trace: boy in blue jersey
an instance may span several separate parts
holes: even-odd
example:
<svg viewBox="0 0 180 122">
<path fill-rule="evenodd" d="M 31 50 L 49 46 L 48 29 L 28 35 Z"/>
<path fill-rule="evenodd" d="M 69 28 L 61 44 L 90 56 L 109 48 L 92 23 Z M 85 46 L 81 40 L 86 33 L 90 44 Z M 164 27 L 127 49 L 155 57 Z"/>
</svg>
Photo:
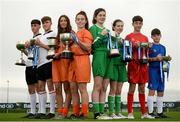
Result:
<svg viewBox="0 0 180 122">
<path fill-rule="evenodd" d="M 165 85 L 165 81 L 164 74 L 162 70 L 162 61 L 164 60 L 163 56 L 166 56 L 166 48 L 161 43 L 160 45 L 161 33 L 159 29 L 156 28 L 152 30 L 151 35 L 152 40 L 153 38 L 154 44 L 153 42 L 151 49 L 150 47 L 149 58 L 149 80 L 148 87 L 149 91 L 147 99 L 148 111 L 150 115 L 155 117 L 156 118 L 167 118 L 167 116 L 163 114 L 163 98 Z M 155 91 L 157 91 L 157 99 L 156 103 L 157 107 L 157 116 L 153 111 L 153 106 Z M 166 59 L 166 61 L 170 61 L 171 59 L 171 57 L 169 55 Z"/>
</svg>

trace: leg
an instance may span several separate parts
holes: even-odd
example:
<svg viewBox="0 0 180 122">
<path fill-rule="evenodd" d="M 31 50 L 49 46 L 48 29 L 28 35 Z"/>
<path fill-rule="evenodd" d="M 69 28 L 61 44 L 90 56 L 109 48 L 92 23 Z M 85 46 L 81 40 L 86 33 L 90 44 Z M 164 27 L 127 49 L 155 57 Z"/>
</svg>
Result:
<svg viewBox="0 0 180 122">
<path fill-rule="evenodd" d="M 72 99 L 70 88 L 70 86 L 69 81 L 68 83 L 67 81 L 63 83 L 65 95 L 65 100 L 63 112 L 63 116 L 66 117 L 67 117 L 68 111 L 68 109 L 71 103 L 71 97 Z"/>
<path fill-rule="evenodd" d="M 55 114 L 55 108 L 56 96 L 54 88 L 54 85 L 51 79 L 48 79 L 47 82 L 47 84 L 49 92 L 50 106 L 50 113 Z"/>
<path fill-rule="evenodd" d="M 80 107 L 80 100 L 78 91 L 78 87 L 76 82 L 70 82 L 70 87 L 71 91 L 70 89 L 72 97 L 73 109 L 73 115 L 78 116 L 79 116 L 80 109 L 79 111 Z"/>
<path fill-rule="evenodd" d="M 148 112 L 149 114 L 153 113 L 153 106 L 154 100 L 155 90 L 153 90 L 149 89 L 148 97 L 147 98 Z"/>
<path fill-rule="evenodd" d="M 78 87 L 81 95 L 82 105 L 82 113 L 84 117 L 87 117 L 88 115 L 88 111 L 89 97 L 87 90 L 87 83 L 78 83 Z"/>
<path fill-rule="evenodd" d="M 163 100 L 164 92 L 157 92 L 157 113 L 159 114 L 163 113 Z"/>
<path fill-rule="evenodd" d="M 46 112 L 46 106 L 47 98 L 47 94 L 45 88 L 46 82 L 41 80 L 38 81 L 39 91 L 39 96 L 40 106 L 41 104 L 40 108 L 40 112 L 41 114 L 45 114 Z"/>
<path fill-rule="evenodd" d="M 110 84 L 110 90 L 108 98 L 109 114 L 112 115 L 114 113 L 115 103 L 115 96 L 117 84 L 117 81 L 111 81 Z"/>
<path fill-rule="evenodd" d="M 99 106 L 100 113 L 104 113 L 104 107 L 106 96 L 107 87 L 108 87 L 110 80 L 108 79 L 104 79 L 102 85 L 102 87 L 100 91 L 100 97 L 99 95 L 100 99 L 99 97 L 100 101 Z"/>
<path fill-rule="evenodd" d="M 115 113 L 118 114 L 121 112 L 121 94 L 123 83 L 119 82 L 118 82 L 116 87 L 115 100 Z"/>
<path fill-rule="evenodd" d="M 128 103 L 127 102 L 128 106 L 128 114 L 132 113 L 132 111 L 133 99 L 135 88 L 136 88 L 136 84 L 132 83 L 129 83 L 129 88 L 127 101 Z"/>
<path fill-rule="evenodd" d="M 35 90 L 36 92 L 35 88 L 35 84 L 30 84 L 32 85 L 28 85 L 28 89 L 30 97 L 30 101 L 31 111 L 30 113 L 35 114 L 36 112 L 36 94 Z"/>
<path fill-rule="evenodd" d="M 58 111 L 57 109 L 58 113 L 59 114 L 61 115 L 63 112 L 63 101 L 62 88 L 62 83 L 60 82 L 56 83 L 55 82 L 55 86 L 56 96 L 57 105 Z"/>
<path fill-rule="evenodd" d="M 94 82 L 92 94 L 92 100 L 93 104 L 94 114 L 99 114 L 100 110 L 99 112 L 99 105 L 100 99 L 99 101 L 100 97 L 100 91 L 102 88 L 102 86 L 103 78 L 99 76 L 97 76 L 94 78 Z"/>
<path fill-rule="evenodd" d="M 145 84 L 143 83 L 139 83 L 141 84 L 138 84 L 139 98 L 139 101 L 141 106 L 141 110 L 142 114 L 145 114 L 146 113 L 145 100 Z"/>
</svg>

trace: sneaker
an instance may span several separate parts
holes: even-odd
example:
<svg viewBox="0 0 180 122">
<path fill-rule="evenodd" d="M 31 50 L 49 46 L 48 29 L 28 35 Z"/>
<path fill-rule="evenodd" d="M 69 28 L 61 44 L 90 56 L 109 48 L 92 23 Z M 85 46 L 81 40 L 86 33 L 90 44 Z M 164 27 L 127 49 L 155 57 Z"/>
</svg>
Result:
<svg viewBox="0 0 180 122">
<path fill-rule="evenodd" d="M 130 119 L 134 119 L 134 117 L 133 113 L 128 113 L 128 114 L 127 118 Z"/>
<path fill-rule="evenodd" d="M 57 116 L 56 114 L 54 118 L 51 119 L 58 120 L 64 119 L 64 116 L 60 114 L 57 114 Z"/>
<path fill-rule="evenodd" d="M 120 119 L 116 114 L 113 113 L 109 116 L 113 119 Z"/>
<path fill-rule="evenodd" d="M 152 116 L 155 118 L 161 118 L 153 112 L 148 114 Z"/>
<path fill-rule="evenodd" d="M 142 119 L 154 119 L 155 117 L 150 115 L 146 113 L 142 115 L 141 118 Z"/>
<path fill-rule="evenodd" d="M 46 117 L 47 119 L 51 119 L 55 117 L 55 114 L 51 113 L 47 114 Z"/>
<path fill-rule="evenodd" d="M 160 118 L 168 118 L 168 116 L 167 116 L 163 113 L 157 113 L 157 116 Z"/>
<path fill-rule="evenodd" d="M 25 116 L 21 118 L 30 118 L 35 116 L 35 114 L 30 113 Z"/>
<path fill-rule="evenodd" d="M 77 117 L 81 120 L 87 119 L 87 117 L 82 114 L 79 115 L 81 116 Z"/>
<path fill-rule="evenodd" d="M 109 120 L 113 118 L 105 114 L 100 114 L 100 117 L 99 115 L 97 119 L 102 120 Z"/>
<path fill-rule="evenodd" d="M 35 117 L 35 119 L 46 119 L 46 117 L 47 119 L 46 114 L 39 113 L 41 114 L 37 114 Z"/>
<path fill-rule="evenodd" d="M 79 117 L 73 114 L 71 114 L 69 118 L 69 119 L 73 120 L 77 120 L 78 118 Z"/>
<path fill-rule="evenodd" d="M 119 117 L 119 119 L 124 119 L 128 118 L 120 113 L 119 113 L 115 115 Z"/>
</svg>

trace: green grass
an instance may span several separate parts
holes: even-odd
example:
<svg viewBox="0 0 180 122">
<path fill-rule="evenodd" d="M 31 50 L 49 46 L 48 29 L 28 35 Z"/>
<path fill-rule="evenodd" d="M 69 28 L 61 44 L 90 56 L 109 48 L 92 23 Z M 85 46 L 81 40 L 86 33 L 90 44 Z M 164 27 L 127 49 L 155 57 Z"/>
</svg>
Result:
<svg viewBox="0 0 180 122">
<path fill-rule="evenodd" d="M 75 120 L 71 120 L 66 119 L 60 120 L 50 120 L 46 119 L 46 120 L 33 119 L 21 118 L 27 114 L 23 113 L 0 113 L 0 121 L 24 121 L 28 122 L 32 121 L 36 121 L 40 122 L 45 121 L 64 121 L 68 122 L 72 121 L 74 122 Z M 165 114 L 170 118 L 162 119 L 152 119 L 154 120 L 150 119 L 152 120 L 146 119 L 140 119 L 140 114 L 139 112 L 135 112 L 134 114 L 135 118 L 134 120 L 122 119 L 124 120 L 106 120 L 109 121 L 180 121 L 180 112 L 169 112 Z M 90 122 L 91 121 L 96 122 L 97 120 L 96 121 L 94 120 L 93 119 L 93 115 L 91 112 L 89 115 L 89 119 L 85 120 L 86 121 L 80 120 L 76 120 L 76 121 Z M 103 120 L 99 120 L 100 121 L 105 121 Z M 123 114 L 126 115 L 126 113 Z"/>
</svg>

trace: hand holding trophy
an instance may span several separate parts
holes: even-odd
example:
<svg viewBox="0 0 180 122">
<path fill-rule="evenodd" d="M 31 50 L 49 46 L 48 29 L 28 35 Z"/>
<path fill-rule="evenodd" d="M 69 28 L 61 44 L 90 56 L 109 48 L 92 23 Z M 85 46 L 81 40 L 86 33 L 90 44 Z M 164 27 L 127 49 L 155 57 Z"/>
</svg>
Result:
<svg viewBox="0 0 180 122">
<path fill-rule="evenodd" d="M 149 51 L 148 52 L 149 48 L 149 43 L 147 42 L 141 42 L 139 47 L 138 50 L 138 58 L 142 64 L 144 64 L 148 63 Z"/>
<path fill-rule="evenodd" d="M 25 42 L 21 41 L 18 41 L 16 45 L 16 47 L 21 53 L 21 58 L 20 59 L 16 61 L 15 65 L 24 66 L 25 66 L 25 60 L 23 58 L 23 52 L 25 49 Z"/>
</svg>

